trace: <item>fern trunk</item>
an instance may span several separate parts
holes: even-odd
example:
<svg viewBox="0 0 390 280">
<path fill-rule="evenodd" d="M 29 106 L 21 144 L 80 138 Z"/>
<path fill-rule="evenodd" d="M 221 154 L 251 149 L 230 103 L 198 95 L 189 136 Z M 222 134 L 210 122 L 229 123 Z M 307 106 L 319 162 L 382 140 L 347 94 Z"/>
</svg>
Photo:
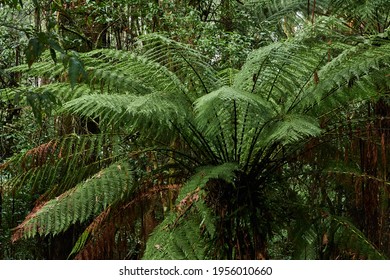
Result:
<svg viewBox="0 0 390 280">
<path fill-rule="evenodd" d="M 208 189 L 209 193 L 208 203 L 213 207 L 218 218 L 217 223 L 216 237 L 214 258 L 219 259 L 254 260 L 267 258 L 267 244 L 269 233 L 271 226 L 271 216 L 268 208 L 266 196 L 263 190 L 259 189 L 258 185 L 254 184 L 249 180 L 236 185 L 237 188 L 225 183 L 216 182 L 212 182 Z"/>
</svg>

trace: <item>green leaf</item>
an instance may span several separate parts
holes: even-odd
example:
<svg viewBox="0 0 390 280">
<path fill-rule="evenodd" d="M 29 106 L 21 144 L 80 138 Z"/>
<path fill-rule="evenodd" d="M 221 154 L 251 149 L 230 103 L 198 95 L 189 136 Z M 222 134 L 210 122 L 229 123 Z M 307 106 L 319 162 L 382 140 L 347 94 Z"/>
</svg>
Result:
<svg viewBox="0 0 390 280">
<path fill-rule="evenodd" d="M 90 232 L 87 230 L 85 230 L 78 239 L 75 244 L 73 248 L 72 249 L 71 253 L 69 254 L 68 259 L 73 255 L 77 254 L 84 246 L 89 238 L 90 236 Z"/>
<path fill-rule="evenodd" d="M 76 83 L 80 82 L 87 79 L 87 74 L 85 71 L 83 64 L 77 56 L 73 55 L 69 57 L 69 62 L 68 69 L 69 79 L 72 89 L 75 87 Z"/>
<path fill-rule="evenodd" d="M 29 40 L 28 45 L 26 51 L 26 56 L 27 62 L 29 67 L 33 66 L 32 65 L 39 57 L 43 52 L 45 48 L 45 44 L 41 40 L 36 37 L 34 37 Z"/>
<path fill-rule="evenodd" d="M 61 53 L 64 53 L 64 51 L 60 45 L 59 45 L 58 41 L 51 38 L 48 38 L 47 41 L 48 44 L 52 49 Z"/>
<path fill-rule="evenodd" d="M 57 63 L 57 59 L 55 50 L 51 48 L 50 49 L 50 54 L 54 62 Z"/>
</svg>

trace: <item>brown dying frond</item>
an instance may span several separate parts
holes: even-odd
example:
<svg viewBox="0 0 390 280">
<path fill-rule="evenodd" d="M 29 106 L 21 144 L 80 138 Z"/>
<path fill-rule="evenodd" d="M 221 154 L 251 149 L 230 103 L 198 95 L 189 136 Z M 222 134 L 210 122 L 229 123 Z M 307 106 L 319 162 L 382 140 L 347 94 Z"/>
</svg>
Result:
<svg viewBox="0 0 390 280">
<path fill-rule="evenodd" d="M 41 203 L 41 204 L 35 206 L 32 210 L 26 217 L 23 222 L 13 229 L 11 230 L 13 231 L 11 239 L 12 243 L 13 243 L 19 240 L 24 236 L 24 232 L 28 230 L 28 226 L 26 226 L 27 223 L 36 216 L 36 213 L 43 207 L 45 203 Z"/>
<path fill-rule="evenodd" d="M 21 161 L 21 166 L 23 170 L 25 170 L 41 166 L 47 163 L 47 162 L 50 158 L 54 163 L 54 160 L 53 155 L 55 155 L 58 143 L 54 140 L 47 142 L 26 152 Z"/>
<path fill-rule="evenodd" d="M 182 186 L 178 184 L 172 184 L 170 185 L 164 185 L 154 186 L 145 189 L 143 188 L 135 195 L 131 201 L 119 206 L 109 208 L 93 220 L 86 230 L 90 235 L 90 237 L 81 251 L 76 254 L 75 259 L 139 259 L 145 247 L 145 244 L 148 237 L 159 223 L 163 217 L 168 198 L 168 191 L 177 193 Z"/>
</svg>

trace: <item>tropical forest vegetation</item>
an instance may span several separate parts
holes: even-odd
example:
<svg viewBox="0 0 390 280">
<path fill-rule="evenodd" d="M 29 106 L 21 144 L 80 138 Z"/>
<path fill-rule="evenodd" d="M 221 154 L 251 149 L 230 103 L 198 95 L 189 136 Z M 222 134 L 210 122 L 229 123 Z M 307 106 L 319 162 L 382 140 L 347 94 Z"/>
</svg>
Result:
<svg viewBox="0 0 390 280">
<path fill-rule="evenodd" d="M 163 0 L 4 0 L 0 4 L 0 259 L 197 259 L 206 260 L 301 259 L 305 260 L 390 259 L 390 81 L 390 0 Z"/>
</svg>

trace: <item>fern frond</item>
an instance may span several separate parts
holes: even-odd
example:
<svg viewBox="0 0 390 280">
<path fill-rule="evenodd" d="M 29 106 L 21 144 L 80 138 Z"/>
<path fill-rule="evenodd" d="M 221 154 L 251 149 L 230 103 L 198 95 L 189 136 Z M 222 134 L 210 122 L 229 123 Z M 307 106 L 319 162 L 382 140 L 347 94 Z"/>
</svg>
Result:
<svg viewBox="0 0 390 280">
<path fill-rule="evenodd" d="M 207 227 L 214 226 L 213 218 L 214 217 L 209 209 L 204 205 L 201 199 L 195 203 L 195 202 L 187 209 L 185 215 L 181 216 L 180 222 L 177 218 L 175 213 L 170 214 L 154 231 L 148 240 L 146 249 L 144 254 L 143 259 L 165 260 L 170 259 L 174 260 L 187 259 L 207 259 L 207 249 L 209 245 L 209 232 L 213 232 L 213 230 Z"/>
<path fill-rule="evenodd" d="M 378 260 L 383 260 L 387 258 L 367 239 L 364 234 L 349 221 L 345 218 L 331 215 L 326 219 L 327 230 L 330 241 L 334 243 L 339 248 L 348 252 L 352 252 L 356 254 L 361 258 L 364 258 Z"/>
<path fill-rule="evenodd" d="M 95 118 L 99 118 L 101 124 L 107 124 L 117 126 L 124 125 L 133 130 L 141 132 L 143 137 L 148 138 L 148 137 L 155 138 L 163 136 L 169 138 L 173 136 L 172 131 L 172 123 L 181 124 L 189 117 L 186 110 L 182 110 L 186 103 L 180 97 L 176 97 L 166 93 L 160 92 L 154 92 L 149 94 L 140 96 L 136 95 L 119 95 L 115 94 L 111 95 L 102 95 L 98 94 L 90 95 L 85 95 L 70 101 L 64 104 L 63 109 L 72 114 L 80 115 Z"/>
<path fill-rule="evenodd" d="M 315 228 L 315 225 L 309 225 L 306 220 L 306 223 L 296 226 L 298 232 L 294 232 L 293 239 L 294 252 L 293 253 L 293 258 L 299 260 L 313 260 L 318 259 L 319 246 L 318 241 L 318 235 Z"/>
<path fill-rule="evenodd" d="M 26 218 L 24 222 L 18 226 L 13 234 L 14 242 L 22 237 L 32 237 L 38 235 L 57 234 L 64 231 L 72 224 L 79 222 L 84 222 L 93 216 L 98 214 L 117 201 L 122 199 L 132 191 L 135 187 L 130 166 L 124 162 L 116 162 L 107 168 L 100 171 L 89 179 L 79 184 L 75 187 L 65 192 L 56 198 L 36 207 Z"/>
<path fill-rule="evenodd" d="M 80 136 L 73 134 L 60 139 L 56 139 L 29 150 L 16 155 L 7 162 L 7 169 L 12 173 L 17 175 L 6 183 L 8 191 L 15 191 L 23 187 L 25 187 L 35 193 L 39 193 L 46 192 L 45 197 L 49 199 L 67 190 L 95 172 L 102 166 L 104 166 L 115 159 L 119 155 L 109 154 L 106 151 L 107 147 L 119 140 L 117 136 L 109 134 L 89 135 L 80 135 Z"/>
<path fill-rule="evenodd" d="M 290 114 L 290 115 L 283 116 L 281 120 L 278 120 L 272 123 L 265 134 L 266 143 L 281 143 L 285 145 L 295 142 L 308 137 L 315 137 L 320 135 L 322 131 L 317 120 L 309 116 L 299 115 Z"/>
<path fill-rule="evenodd" d="M 228 68 L 222 70 L 217 73 L 219 78 L 222 85 L 229 86 L 233 86 L 235 76 L 239 71 L 238 69 Z"/>
<path fill-rule="evenodd" d="M 16 72 L 20 72 L 25 74 L 31 77 L 44 77 L 50 79 L 55 79 L 63 76 L 66 72 L 66 70 L 62 64 L 57 64 L 53 63 L 52 59 L 51 59 L 49 51 L 45 51 L 41 57 L 39 62 L 35 62 L 30 68 L 27 64 L 22 64 L 17 66 L 11 67 L 7 69 L 7 72 L 12 73 Z"/>
<path fill-rule="evenodd" d="M 220 154 L 224 155 L 224 160 L 237 162 L 241 159 L 245 160 L 248 153 L 249 145 L 255 136 L 256 130 L 255 128 L 264 125 L 274 115 L 271 104 L 258 95 L 253 94 L 233 88 L 225 86 L 217 90 L 198 99 L 195 103 L 196 123 L 200 130 L 206 137 L 216 151 Z"/>
<path fill-rule="evenodd" d="M 311 93 L 307 92 L 301 105 L 306 107 L 313 108 L 313 104 L 321 104 L 322 111 L 329 110 L 330 107 L 334 108 L 347 105 L 351 101 L 375 99 L 378 95 L 375 89 L 376 81 L 383 79 L 386 75 L 386 72 L 382 70 L 387 68 L 390 63 L 390 43 L 385 43 L 379 46 L 374 46 L 362 43 L 355 46 L 350 47 L 346 49 L 320 69 L 318 73 L 319 84 L 310 89 Z"/>
<path fill-rule="evenodd" d="M 186 197 L 190 193 L 194 191 L 198 188 L 203 189 L 209 181 L 213 179 L 217 179 L 222 180 L 228 183 L 233 183 L 235 176 L 235 171 L 237 171 L 239 167 L 236 163 L 226 163 L 216 166 L 208 166 L 199 168 L 198 172 L 190 178 L 184 186 L 183 186 L 177 199 L 177 201 L 180 201 Z"/>
<path fill-rule="evenodd" d="M 106 92 L 112 92 L 129 93 L 143 95 L 158 90 L 162 90 L 170 92 L 186 93 L 186 89 L 174 73 L 170 71 L 163 66 L 150 60 L 144 56 L 122 51 L 110 50 L 96 50 L 82 56 L 85 61 L 86 67 L 90 77 L 91 85 L 94 89 L 95 87 Z"/>
<path fill-rule="evenodd" d="M 214 216 L 211 210 L 205 203 L 205 189 L 206 185 L 210 180 L 215 179 L 222 180 L 229 183 L 233 183 L 235 176 L 235 170 L 239 167 L 235 164 L 228 163 L 217 166 L 201 168 L 185 185 L 181 190 L 178 197 L 175 211 L 171 212 L 155 230 L 149 239 L 145 250 L 144 259 L 204 259 L 210 257 L 209 251 L 210 241 L 215 233 L 215 225 Z"/>
<path fill-rule="evenodd" d="M 323 62 L 327 52 L 325 48 L 318 48 L 308 47 L 293 40 L 282 43 L 275 43 L 255 51 L 250 56 L 235 80 L 235 87 L 260 95 L 263 98 L 273 103 L 276 111 L 283 113 L 287 112 L 293 105 L 298 100 L 304 89 L 312 80 L 315 72 Z"/>
<path fill-rule="evenodd" d="M 217 73 L 213 69 L 208 63 L 209 59 L 205 57 L 199 52 L 188 45 L 181 43 L 157 34 L 150 34 L 142 37 L 142 40 L 148 50 L 143 54 L 153 61 L 157 62 L 176 74 L 183 84 L 190 86 L 192 90 L 196 95 L 193 97 L 199 97 L 221 86 L 217 77 Z"/>
</svg>

